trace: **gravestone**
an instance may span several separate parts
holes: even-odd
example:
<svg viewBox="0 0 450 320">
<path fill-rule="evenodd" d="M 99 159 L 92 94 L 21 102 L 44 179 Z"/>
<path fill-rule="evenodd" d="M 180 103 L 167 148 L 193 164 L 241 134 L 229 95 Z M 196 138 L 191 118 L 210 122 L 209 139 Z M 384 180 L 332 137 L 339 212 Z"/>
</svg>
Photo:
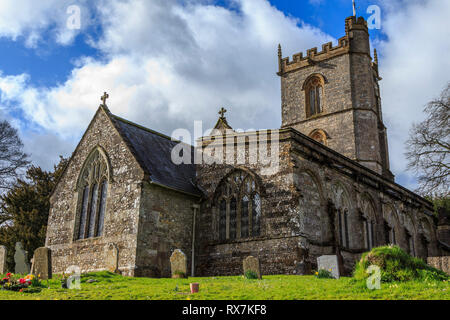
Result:
<svg viewBox="0 0 450 320">
<path fill-rule="evenodd" d="M 15 253 L 14 257 L 15 265 L 15 273 L 17 274 L 21 274 L 26 275 L 30 273 L 30 267 L 28 262 L 27 261 L 27 254 L 22 245 L 21 242 L 17 242 L 15 248 Z"/>
<path fill-rule="evenodd" d="M 116 244 L 112 243 L 110 243 L 106 248 L 105 257 L 106 257 L 105 261 L 106 269 L 111 272 L 115 273 L 119 273 L 119 267 L 118 269 L 119 263 L 119 250 Z"/>
<path fill-rule="evenodd" d="M 0 275 L 3 274 L 7 273 L 6 266 L 7 251 L 6 247 L 2 246 L 0 246 Z"/>
<path fill-rule="evenodd" d="M 318 271 L 323 269 L 328 271 L 332 274 L 335 279 L 339 279 L 340 278 L 340 274 L 338 258 L 336 255 L 325 255 L 317 258 L 318 267 Z"/>
<path fill-rule="evenodd" d="M 297 250 L 297 257 L 299 262 L 297 262 L 295 269 L 295 274 L 300 275 L 307 275 L 311 274 L 311 265 L 308 260 L 309 256 L 309 253 L 307 248 L 302 247 L 298 247 Z"/>
<path fill-rule="evenodd" d="M 252 256 L 248 256 L 248 257 L 244 259 L 243 264 L 244 275 L 245 275 L 247 271 L 252 271 L 256 273 L 258 277 L 258 279 L 262 279 L 261 271 L 260 262 L 258 258 Z"/>
<path fill-rule="evenodd" d="M 173 278 L 175 278 L 186 277 L 187 273 L 187 260 L 186 256 L 180 249 L 176 249 L 172 254 L 170 258 L 172 279 Z"/>
<path fill-rule="evenodd" d="M 43 247 L 35 250 L 33 258 L 32 263 L 31 273 L 36 276 L 40 277 L 41 280 L 47 280 L 52 278 L 51 255 L 51 249 Z"/>
</svg>

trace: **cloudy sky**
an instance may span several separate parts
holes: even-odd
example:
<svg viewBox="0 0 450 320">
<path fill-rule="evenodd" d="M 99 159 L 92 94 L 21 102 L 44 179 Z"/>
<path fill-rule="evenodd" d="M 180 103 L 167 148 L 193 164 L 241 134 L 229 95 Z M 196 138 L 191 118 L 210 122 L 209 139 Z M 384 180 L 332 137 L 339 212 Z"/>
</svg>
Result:
<svg viewBox="0 0 450 320">
<path fill-rule="evenodd" d="M 333 41 L 344 35 L 344 19 L 352 13 L 351 0 L 89 0 L 0 0 L 0 119 L 8 119 L 17 128 L 34 163 L 50 170 L 60 154 L 69 157 L 99 105 L 102 93 L 106 91 L 111 95 L 108 104 L 113 113 L 170 135 L 175 128 L 193 129 L 193 120 L 204 120 L 204 130 L 214 125 L 219 108 L 223 106 L 229 110 L 227 117 L 233 128 L 249 129 L 276 128 L 281 124 L 280 87 L 277 71 L 277 45 L 281 42 L 285 56 Z M 388 130 L 392 169 L 399 183 L 414 189 L 415 178 L 407 171 L 403 145 L 412 123 L 423 119 L 422 109 L 426 102 L 439 94 L 449 79 L 450 69 L 450 24 L 450 0 L 359 0 L 357 4 L 358 15 L 368 18 L 367 7 L 377 4 L 381 9 L 381 28 L 370 30 L 372 44 L 379 52 L 384 118 Z"/>
</svg>

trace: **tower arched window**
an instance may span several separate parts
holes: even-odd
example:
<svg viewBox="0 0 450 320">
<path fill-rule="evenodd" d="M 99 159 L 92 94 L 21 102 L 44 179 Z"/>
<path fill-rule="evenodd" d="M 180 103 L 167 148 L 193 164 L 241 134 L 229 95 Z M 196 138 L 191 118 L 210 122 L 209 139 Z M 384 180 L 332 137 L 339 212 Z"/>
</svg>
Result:
<svg viewBox="0 0 450 320">
<path fill-rule="evenodd" d="M 77 186 L 79 197 L 77 228 L 75 234 L 75 239 L 83 239 L 103 236 L 104 224 L 109 177 L 107 161 L 102 153 L 97 149 L 89 156 L 84 165 L 78 181 L 78 186 Z"/>
<path fill-rule="evenodd" d="M 328 136 L 326 132 L 320 129 L 315 129 L 317 130 L 313 130 L 309 135 L 309 137 L 318 142 L 324 145 L 327 145 L 328 143 Z"/>
<path fill-rule="evenodd" d="M 216 193 L 216 201 L 215 206 L 218 210 L 218 231 L 220 240 L 255 237 L 260 236 L 260 229 L 262 210 L 261 196 L 256 182 L 252 175 L 242 170 L 239 170 L 228 176 L 220 183 Z"/>
<path fill-rule="evenodd" d="M 306 113 L 307 117 L 309 117 L 322 113 L 323 109 L 323 86 L 324 82 L 322 77 L 316 76 L 311 76 L 307 81 L 304 87 L 305 91 L 306 101 L 305 106 L 306 104 Z"/>
</svg>

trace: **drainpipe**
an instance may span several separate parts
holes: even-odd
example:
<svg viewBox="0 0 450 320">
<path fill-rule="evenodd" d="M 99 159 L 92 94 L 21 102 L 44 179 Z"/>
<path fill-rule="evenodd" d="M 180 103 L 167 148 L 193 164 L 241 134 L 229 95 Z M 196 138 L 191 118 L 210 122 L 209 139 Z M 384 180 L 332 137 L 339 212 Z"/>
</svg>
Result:
<svg viewBox="0 0 450 320">
<path fill-rule="evenodd" d="M 192 232 L 192 236 L 191 261 L 191 277 L 194 277 L 195 275 L 195 246 L 196 226 L 196 220 L 197 210 L 199 210 L 201 205 L 195 204 L 192 206 L 193 210 L 193 221 Z"/>
</svg>

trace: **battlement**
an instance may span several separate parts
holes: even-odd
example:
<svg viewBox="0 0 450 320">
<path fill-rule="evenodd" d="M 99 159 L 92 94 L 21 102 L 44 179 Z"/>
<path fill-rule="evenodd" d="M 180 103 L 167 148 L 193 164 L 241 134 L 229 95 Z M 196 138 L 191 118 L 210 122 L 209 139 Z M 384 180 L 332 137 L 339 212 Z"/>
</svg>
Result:
<svg viewBox="0 0 450 320">
<path fill-rule="evenodd" d="M 305 57 L 302 52 L 293 55 L 293 59 L 291 62 L 290 57 L 282 58 L 281 53 L 281 47 L 279 47 L 279 70 L 278 75 L 280 75 L 289 72 L 312 65 L 317 63 L 349 52 L 350 47 L 350 43 L 348 37 L 344 36 L 338 40 L 338 45 L 333 47 L 332 42 L 329 42 L 322 45 L 322 50 L 318 52 L 318 48 L 316 47 L 307 50 Z"/>
<path fill-rule="evenodd" d="M 331 41 L 322 45 L 322 50 L 318 52 L 317 46 L 306 51 L 306 56 L 301 52 L 293 55 L 292 62 L 289 57 L 283 58 L 282 56 L 281 45 L 278 49 L 279 69 L 277 74 L 281 76 L 286 73 L 310 66 L 331 58 L 351 52 L 350 51 L 351 38 L 353 40 L 353 32 L 359 30 L 364 31 L 368 34 L 368 30 L 367 23 L 363 17 L 357 18 L 353 16 L 345 19 L 345 31 L 346 35 L 342 37 L 338 40 L 338 45 L 333 47 Z"/>
<path fill-rule="evenodd" d="M 355 16 L 351 16 L 351 17 L 346 18 L 345 23 L 345 29 L 346 35 L 350 35 L 348 34 L 353 30 L 362 30 L 367 32 L 368 34 L 368 28 L 367 23 L 363 17 L 360 17 L 356 18 Z"/>
</svg>

